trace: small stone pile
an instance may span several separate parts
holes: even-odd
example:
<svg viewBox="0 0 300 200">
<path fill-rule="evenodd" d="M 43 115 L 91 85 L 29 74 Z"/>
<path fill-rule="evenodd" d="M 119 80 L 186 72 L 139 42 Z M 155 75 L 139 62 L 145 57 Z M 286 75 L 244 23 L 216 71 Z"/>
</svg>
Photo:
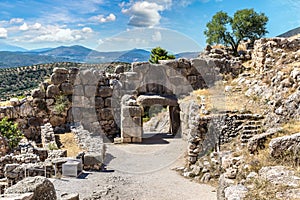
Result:
<svg viewBox="0 0 300 200">
<path fill-rule="evenodd" d="M 6 155 L 9 150 L 9 148 L 6 138 L 4 138 L 1 134 L 0 132 L 0 157 Z"/>
<path fill-rule="evenodd" d="M 55 139 L 55 135 L 52 127 L 50 123 L 48 123 L 43 126 L 41 126 L 41 135 L 43 148 L 52 150 L 54 149 L 58 149 Z"/>
</svg>

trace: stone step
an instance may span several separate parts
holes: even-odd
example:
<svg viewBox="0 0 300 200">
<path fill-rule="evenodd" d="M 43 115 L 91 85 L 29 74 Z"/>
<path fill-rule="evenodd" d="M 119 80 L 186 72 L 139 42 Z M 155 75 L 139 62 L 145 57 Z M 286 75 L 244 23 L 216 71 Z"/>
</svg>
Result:
<svg viewBox="0 0 300 200">
<path fill-rule="evenodd" d="M 248 125 L 260 125 L 263 123 L 260 121 L 246 121 L 245 124 Z"/>
<path fill-rule="evenodd" d="M 240 135 L 255 135 L 259 133 L 261 131 L 255 130 L 243 130 L 242 134 Z"/>
<path fill-rule="evenodd" d="M 261 129 L 261 126 L 259 125 L 245 125 L 244 127 L 243 125 L 243 130 L 256 130 Z"/>
</svg>

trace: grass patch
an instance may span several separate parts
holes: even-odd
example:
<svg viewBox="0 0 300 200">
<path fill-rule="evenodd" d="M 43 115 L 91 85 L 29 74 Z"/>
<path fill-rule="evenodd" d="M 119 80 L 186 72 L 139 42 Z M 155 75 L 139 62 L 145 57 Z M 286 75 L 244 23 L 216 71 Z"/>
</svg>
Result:
<svg viewBox="0 0 300 200">
<path fill-rule="evenodd" d="M 75 139 L 74 134 L 72 133 L 67 133 L 63 134 L 58 134 L 59 140 L 61 144 L 61 149 L 66 150 L 67 150 L 67 156 L 70 157 L 75 157 L 79 153 L 83 151 L 79 146 Z"/>
</svg>

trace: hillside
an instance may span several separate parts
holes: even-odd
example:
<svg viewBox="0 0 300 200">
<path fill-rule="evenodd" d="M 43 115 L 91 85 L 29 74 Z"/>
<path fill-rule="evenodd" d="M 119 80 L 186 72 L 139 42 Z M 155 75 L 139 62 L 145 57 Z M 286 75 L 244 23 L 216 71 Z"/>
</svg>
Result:
<svg viewBox="0 0 300 200">
<path fill-rule="evenodd" d="M 0 51 L 0 68 L 16 67 L 21 66 L 26 66 L 38 64 L 47 63 L 60 62 L 64 61 L 68 61 L 68 59 L 67 58 L 63 58 L 65 59 L 50 56 L 42 55 L 37 55 L 32 53 L 20 52 L 14 52 L 4 51 Z"/>
<path fill-rule="evenodd" d="M 290 30 L 282 34 L 278 35 L 278 37 L 282 37 L 286 38 L 294 36 L 300 34 L 300 27 L 297 27 L 297 28 Z"/>
<path fill-rule="evenodd" d="M 0 101 L 7 100 L 12 97 L 21 97 L 26 96 L 31 94 L 31 90 L 37 87 L 40 83 L 49 78 L 52 72 L 55 67 L 63 67 L 67 68 L 74 67 L 95 67 L 104 70 L 108 72 L 113 72 L 117 65 L 125 65 L 125 70 L 129 70 L 130 64 L 118 62 L 110 63 L 96 64 L 98 65 L 67 62 L 60 62 L 58 63 L 40 64 L 28 66 L 19 67 L 15 68 L 0 68 Z"/>
</svg>

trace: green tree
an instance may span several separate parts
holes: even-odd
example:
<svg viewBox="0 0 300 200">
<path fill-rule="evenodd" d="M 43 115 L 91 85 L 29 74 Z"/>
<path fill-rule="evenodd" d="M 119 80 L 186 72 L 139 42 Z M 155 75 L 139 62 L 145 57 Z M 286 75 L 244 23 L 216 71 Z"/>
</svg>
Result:
<svg viewBox="0 0 300 200">
<path fill-rule="evenodd" d="M 7 138 L 8 142 L 8 144 L 10 148 L 11 149 L 15 148 L 23 137 L 23 135 L 19 129 L 18 128 L 18 124 L 10 121 L 9 122 L 7 118 L 3 118 L 0 122 L 0 131 L 1 135 L 2 135 Z"/>
<path fill-rule="evenodd" d="M 251 9 L 242 9 L 244 10 L 239 10 L 234 14 L 233 18 L 226 13 L 222 11 L 216 13 L 212 18 L 212 20 L 208 22 L 206 26 L 207 28 L 204 32 L 207 38 L 207 44 L 222 44 L 226 46 L 230 46 L 232 48 L 234 55 L 238 55 L 238 51 L 237 53 L 239 43 L 243 40 L 248 39 L 253 43 L 257 39 L 261 38 L 268 32 L 266 29 L 266 25 L 268 21 L 268 17 L 263 13 L 258 13 Z"/>
<path fill-rule="evenodd" d="M 159 60 L 166 60 L 175 59 L 175 56 L 173 55 L 168 54 L 168 52 L 164 49 L 160 47 L 156 47 L 151 50 L 151 53 L 149 61 L 150 63 L 154 63 L 157 64 Z"/>
</svg>

